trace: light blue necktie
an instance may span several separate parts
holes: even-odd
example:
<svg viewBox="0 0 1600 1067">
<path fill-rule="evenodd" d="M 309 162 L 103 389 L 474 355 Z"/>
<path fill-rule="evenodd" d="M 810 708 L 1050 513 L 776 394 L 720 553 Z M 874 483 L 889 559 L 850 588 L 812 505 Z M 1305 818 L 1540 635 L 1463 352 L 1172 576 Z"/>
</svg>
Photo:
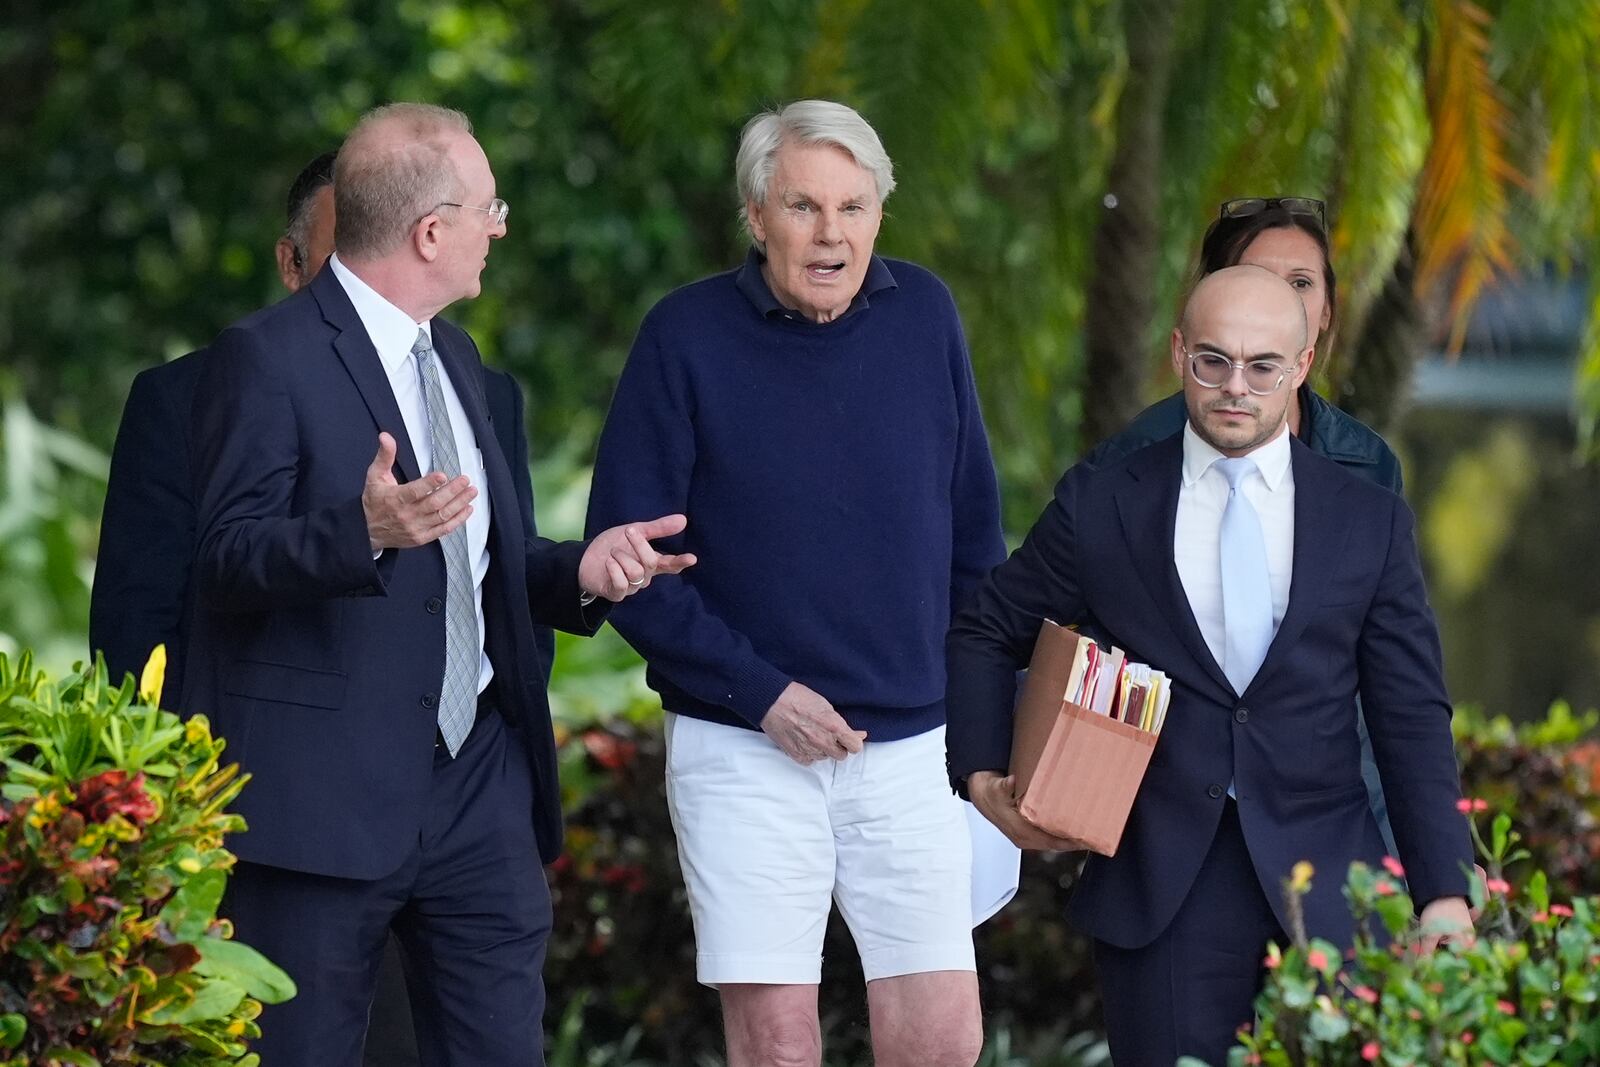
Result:
<svg viewBox="0 0 1600 1067">
<path fill-rule="evenodd" d="M 445 624 L 446 628 L 446 656 L 437 716 L 438 727 L 451 756 L 455 756 L 475 721 L 480 655 L 472 574 L 468 553 L 466 527 L 464 523 L 440 539 L 446 566 Z M 428 423 L 433 468 L 453 479 L 460 474 L 460 462 L 441 383 L 437 360 L 427 332 L 420 329 L 412 351 L 417 363 L 425 416 Z"/>
<path fill-rule="evenodd" d="M 1257 513 L 1242 491 L 1243 480 L 1258 469 L 1254 460 L 1248 457 L 1218 459 L 1214 465 L 1229 482 L 1229 497 L 1220 523 L 1220 567 L 1224 628 L 1224 672 L 1237 693 L 1243 694 L 1264 660 L 1274 635 L 1272 592 L 1263 532 Z"/>
</svg>

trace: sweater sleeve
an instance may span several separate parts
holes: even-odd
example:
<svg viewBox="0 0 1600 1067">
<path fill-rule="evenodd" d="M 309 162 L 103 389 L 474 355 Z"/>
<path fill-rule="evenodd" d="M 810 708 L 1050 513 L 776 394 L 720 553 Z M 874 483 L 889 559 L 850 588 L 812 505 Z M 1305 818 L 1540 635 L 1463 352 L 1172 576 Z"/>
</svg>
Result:
<svg viewBox="0 0 1600 1067">
<path fill-rule="evenodd" d="M 693 395 L 683 366 L 662 348 L 655 318 L 647 316 L 624 368 L 600 439 L 589 502 L 587 526 L 590 536 L 614 526 L 681 512 L 689 519 L 686 533 L 655 544 L 672 553 L 695 550 L 695 516 L 689 508 L 690 485 L 696 463 Z M 694 585 L 692 569 L 684 574 L 656 576 L 648 588 L 616 605 L 609 618 L 613 626 L 662 677 L 701 701 L 729 708 L 756 726 L 792 679 L 758 655 L 747 637 L 731 628 L 710 609 Z M 716 566 L 716 560 L 702 560 L 697 566 Z"/>
<path fill-rule="evenodd" d="M 988 572 L 1005 558 L 997 478 L 983 420 L 970 359 L 959 317 L 954 323 L 953 373 L 958 417 L 956 453 L 951 485 L 952 541 L 950 607 L 952 614 L 957 611 Z"/>
</svg>

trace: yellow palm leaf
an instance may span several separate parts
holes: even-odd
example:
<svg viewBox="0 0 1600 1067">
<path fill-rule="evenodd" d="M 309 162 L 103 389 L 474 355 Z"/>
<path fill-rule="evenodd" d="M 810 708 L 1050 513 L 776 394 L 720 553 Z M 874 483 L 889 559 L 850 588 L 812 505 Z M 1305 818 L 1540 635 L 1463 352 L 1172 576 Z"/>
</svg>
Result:
<svg viewBox="0 0 1600 1067">
<path fill-rule="evenodd" d="M 1527 182 L 1505 154 L 1509 112 L 1488 65 L 1488 13 L 1470 0 L 1433 0 L 1434 30 L 1427 60 L 1426 93 L 1434 133 L 1422 177 L 1416 215 L 1419 256 L 1416 285 L 1419 297 L 1426 298 L 1447 285 L 1451 352 L 1459 351 L 1471 309 L 1485 286 L 1495 275 L 1511 271 L 1513 241 L 1508 224 L 1509 187 Z"/>
</svg>

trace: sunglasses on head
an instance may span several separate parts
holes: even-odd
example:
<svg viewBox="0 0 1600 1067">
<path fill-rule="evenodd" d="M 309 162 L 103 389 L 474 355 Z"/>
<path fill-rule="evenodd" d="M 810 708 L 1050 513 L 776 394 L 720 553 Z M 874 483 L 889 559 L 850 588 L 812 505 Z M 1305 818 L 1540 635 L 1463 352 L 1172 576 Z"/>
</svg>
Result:
<svg viewBox="0 0 1600 1067">
<path fill-rule="evenodd" d="M 1252 197 L 1227 200 L 1220 207 L 1220 217 L 1224 219 L 1240 219 L 1249 217 L 1273 208 L 1281 208 L 1292 215 L 1299 215 L 1315 218 L 1321 228 L 1326 229 L 1326 206 L 1323 200 L 1305 197 Z"/>
</svg>

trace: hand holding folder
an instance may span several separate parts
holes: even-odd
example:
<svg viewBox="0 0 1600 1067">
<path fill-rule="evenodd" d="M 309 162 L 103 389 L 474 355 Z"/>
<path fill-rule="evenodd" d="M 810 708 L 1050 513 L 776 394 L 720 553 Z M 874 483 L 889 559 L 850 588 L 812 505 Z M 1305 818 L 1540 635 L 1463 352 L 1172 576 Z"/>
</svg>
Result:
<svg viewBox="0 0 1600 1067">
<path fill-rule="evenodd" d="M 1085 843 L 1069 838 L 1058 837 L 1043 830 L 1023 817 L 1019 809 L 1015 776 L 989 771 L 976 771 L 967 777 L 967 791 L 974 807 L 1020 849 L 1039 851 L 1077 851 L 1088 847 Z"/>
</svg>

